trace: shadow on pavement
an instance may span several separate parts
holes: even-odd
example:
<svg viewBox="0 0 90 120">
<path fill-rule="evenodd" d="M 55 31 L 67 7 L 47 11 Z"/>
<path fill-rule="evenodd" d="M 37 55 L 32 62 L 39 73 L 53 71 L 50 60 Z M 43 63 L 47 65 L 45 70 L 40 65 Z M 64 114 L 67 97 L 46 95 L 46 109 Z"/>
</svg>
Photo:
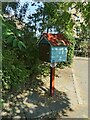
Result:
<svg viewBox="0 0 90 120">
<path fill-rule="evenodd" d="M 55 93 L 53 97 L 50 97 L 49 93 L 49 89 L 45 87 L 44 83 L 39 79 L 36 79 L 35 77 L 31 80 L 33 81 L 30 81 L 23 87 L 21 91 L 17 92 L 14 91 L 10 92 L 3 98 L 5 101 L 2 113 L 2 117 L 3 119 L 12 118 L 14 119 L 19 118 L 26 118 L 24 119 L 37 118 L 41 119 L 48 118 L 56 118 L 67 117 L 68 115 L 67 111 L 73 111 L 71 107 L 70 106 L 70 100 L 65 92 L 61 91 L 59 91 L 55 89 Z"/>
</svg>

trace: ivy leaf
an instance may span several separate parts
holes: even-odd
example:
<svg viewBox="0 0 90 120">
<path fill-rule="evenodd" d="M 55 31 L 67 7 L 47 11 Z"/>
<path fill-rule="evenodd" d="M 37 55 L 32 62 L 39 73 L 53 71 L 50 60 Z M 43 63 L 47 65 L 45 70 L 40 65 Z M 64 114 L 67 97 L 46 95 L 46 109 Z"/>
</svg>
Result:
<svg viewBox="0 0 90 120">
<path fill-rule="evenodd" d="M 19 41 L 18 43 L 18 47 L 20 48 L 20 51 L 23 47 L 26 48 L 26 45 L 21 41 Z"/>
</svg>

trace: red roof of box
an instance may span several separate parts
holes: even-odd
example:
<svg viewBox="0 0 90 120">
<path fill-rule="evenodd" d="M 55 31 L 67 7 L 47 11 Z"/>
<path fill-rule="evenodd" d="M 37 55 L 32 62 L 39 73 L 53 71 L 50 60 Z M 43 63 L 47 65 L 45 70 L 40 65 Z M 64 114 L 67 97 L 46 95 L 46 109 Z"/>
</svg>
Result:
<svg viewBox="0 0 90 120">
<path fill-rule="evenodd" d="M 49 41 L 51 45 L 56 46 L 68 46 L 70 43 L 64 36 L 63 34 L 55 34 L 47 33 L 43 33 L 43 36 Z"/>
</svg>

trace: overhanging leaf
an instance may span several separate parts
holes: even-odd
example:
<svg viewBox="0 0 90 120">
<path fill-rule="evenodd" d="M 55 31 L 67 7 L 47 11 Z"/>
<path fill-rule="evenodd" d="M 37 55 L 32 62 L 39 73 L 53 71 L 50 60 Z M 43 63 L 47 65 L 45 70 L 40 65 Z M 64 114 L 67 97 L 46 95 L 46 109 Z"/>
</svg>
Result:
<svg viewBox="0 0 90 120">
<path fill-rule="evenodd" d="M 18 42 L 18 46 L 21 50 L 23 47 L 26 48 L 26 45 L 21 41 Z"/>
</svg>

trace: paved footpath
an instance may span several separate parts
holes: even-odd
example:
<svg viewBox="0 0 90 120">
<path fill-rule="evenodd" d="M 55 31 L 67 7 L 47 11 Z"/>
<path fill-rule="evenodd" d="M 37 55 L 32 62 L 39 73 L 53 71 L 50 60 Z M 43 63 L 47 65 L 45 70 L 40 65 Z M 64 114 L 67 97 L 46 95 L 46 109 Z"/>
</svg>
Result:
<svg viewBox="0 0 90 120">
<path fill-rule="evenodd" d="M 5 99 L 4 107 L 2 113 L 3 118 L 10 118 L 14 119 L 19 118 L 25 118 L 26 120 L 30 120 L 30 118 L 38 118 L 43 120 L 43 118 L 56 118 L 56 120 L 60 119 L 61 118 L 88 118 L 88 104 L 87 100 L 88 96 L 87 97 L 88 89 L 88 82 L 87 61 L 85 60 L 77 59 L 79 60 L 74 59 L 74 61 L 72 67 L 65 67 L 65 69 L 56 68 L 55 73 L 55 87 L 54 96 L 52 97 L 51 98 L 49 94 L 50 92 L 50 76 L 45 77 L 41 76 L 33 77 L 31 81 L 30 79 L 28 82 L 29 83 L 25 85 L 21 91 L 17 93 L 18 92 L 13 91 L 6 96 L 6 101 Z"/>
<path fill-rule="evenodd" d="M 81 101 L 81 104 L 87 104 L 88 102 L 88 59 L 79 58 L 75 57 L 77 58 L 74 58 L 73 67 L 73 71 L 75 75 L 75 81 L 77 82 L 79 90 L 78 92 L 80 95 L 81 99 L 80 103 Z"/>
<path fill-rule="evenodd" d="M 76 93 L 79 105 L 78 106 L 78 113 L 76 112 L 75 114 L 79 116 L 79 118 L 82 112 L 84 117 L 85 116 L 87 119 L 88 117 L 88 64 L 90 60 L 90 59 L 81 57 L 75 57 L 73 62 L 72 69 L 74 81 L 75 89 L 76 89 Z"/>
</svg>

